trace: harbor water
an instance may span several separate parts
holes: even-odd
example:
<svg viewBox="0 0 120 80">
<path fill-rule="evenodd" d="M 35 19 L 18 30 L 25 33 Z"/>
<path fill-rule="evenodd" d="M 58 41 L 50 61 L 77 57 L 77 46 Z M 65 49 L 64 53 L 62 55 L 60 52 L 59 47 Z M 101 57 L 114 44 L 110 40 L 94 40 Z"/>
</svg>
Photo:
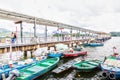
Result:
<svg viewBox="0 0 120 80">
<path fill-rule="evenodd" d="M 79 71 L 73 69 L 69 69 L 69 70 L 63 72 L 59 74 L 56 74 L 52 72 L 52 70 L 41 76 L 40 76 L 34 80 L 73 80 L 72 78 L 74 78 L 76 80 L 94 80 L 96 79 L 91 79 L 98 74 L 98 73 L 102 71 L 99 69 L 100 70 L 95 70 L 91 72 L 88 73 L 84 72 L 85 73 L 81 72 L 77 72 Z M 106 56 L 110 56 L 109 55 L 113 54 L 113 47 L 115 46 L 117 49 L 118 53 L 120 53 L 120 37 L 111 37 L 113 38 L 104 42 L 104 46 L 96 47 L 85 47 L 85 50 L 89 51 L 88 52 L 87 57 L 86 55 L 85 59 L 97 59 L 104 60 L 105 55 Z M 4 54 L 0 54 L 0 63 L 6 63 L 8 62 L 10 57 L 14 60 L 16 61 L 17 59 L 22 58 L 23 60 L 23 52 L 21 51 L 17 51 L 19 52 L 8 53 Z M 75 59 L 73 58 L 61 58 L 59 63 L 58 64 L 53 70 L 59 66 L 69 61 Z M 69 78 L 68 76 L 71 75 L 70 79 Z M 40 50 L 37 51 L 40 52 Z M 29 51 L 28 53 L 30 54 Z M 47 49 L 46 47 L 45 49 Z M 38 55 L 37 53 L 36 55 Z M 29 55 L 28 57 L 30 57 Z M 67 79 L 66 78 L 67 76 Z"/>
<path fill-rule="evenodd" d="M 68 78 L 66 79 L 67 76 L 71 74 L 71 75 L 73 74 L 73 76 L 72 77 L 76 80 L 96 80 L 98 79 L 93 79 L 94 75 L 95 76 L 100 72 L 102 71 L 100 70 L 95 70 L 91 72 L 88 73 L 84 72 L 79 72 L 76 70 L 74 71 L 76 72 L 72 73 L 74 70 L 72 69 L 70 69 L 66 71 L 59 74 L 52 73 L 52 70 L 49 72 L 35 79 L 36 80 L 73 80 L 71 77 L 70 79 Z M 103 60 L 105 56 L 109 56 L 109 55 L 113 54 L 113 49 L 112 49 L 114 45 L 117 49 L 118 50 L 119 50 L 118 52 L 120 53 L 120 37 L 111 37 L 113 38 L 109 40 L 105 42 L 104 41 L 104 46 L 98 47 L 86 47 L 84 48 L 88 51 L 88 55 L 84 58 L 87 59 L 98 59 Z M 65 63 L 66 62 L 71 60 L 74 58 L 62 58 L 59 63 L 58 66 Z"/>
</svg>

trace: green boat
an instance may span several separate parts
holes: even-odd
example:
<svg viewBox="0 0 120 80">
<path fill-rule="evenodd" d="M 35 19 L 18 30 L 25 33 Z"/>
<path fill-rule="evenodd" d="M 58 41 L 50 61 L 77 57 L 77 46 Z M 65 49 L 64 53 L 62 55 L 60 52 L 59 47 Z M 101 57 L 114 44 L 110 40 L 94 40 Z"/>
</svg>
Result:
<svg viewBox="0 0 120 80">
<path fill-rule="evenodd" d="M 100 63 L 103 61 L 97 60 L 91 60 L 87 61 L 82 61 L 74 64 L 73 67 L 77 69 L 81 72 L 89 72 L 96 68 L 100 66 Z"/>
<path fill-rule="evenodd" d="M 49 58 L 35 64 L 21 70 L 20 71 L 20 76 L 16 78 L 18 79 L 16 80 L 32 80 L 40 76 L 49 71 L 55 67 L 59 61 L 59 60 L 58 56 L 57 58 Z"/>
<path fill-rule="evenodd" d="M 77 51 L 81 51 L 82 48 L 79 48 L 73 47 L 73 50 Z"/>
<path fill-rule="evenodd" d="M 74 45 L 73 50 L 78 51 L 80 51 L 84 48 L 81 46 L 77 46 L 79 45 L 75 46 Z"/>
</svg>

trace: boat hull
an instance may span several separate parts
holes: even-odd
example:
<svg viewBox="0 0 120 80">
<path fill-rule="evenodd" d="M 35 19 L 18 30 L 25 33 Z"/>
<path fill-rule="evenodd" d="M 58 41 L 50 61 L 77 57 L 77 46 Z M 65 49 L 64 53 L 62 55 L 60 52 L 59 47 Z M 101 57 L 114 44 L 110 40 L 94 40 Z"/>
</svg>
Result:
<svg viewBox="0 0 120 80">
<path fill-rule="evenodd" d="M 119 63 L 120 65 L 120 60 L 119 60 L 113 56 L 111 56 L 107 58 L 104 62 L 100 64 L 101 68 L 102 71 L 106 73 L 109 77 L 109 78 L 114 77 L 115 79 L 120 78 L 120 67 Z M 110 75 L 113 74 L 113 76 Z"/>
<path fill-rule="evenodd" d="M 64 57 L 74 57 L 87 55 L 87 51 L 83 51 L 81 52 L 68 53 L 64 53 Z"/>
<path fill-rule="evenodd" d="M 79 62 L 74 64 L 73 67 L 75 68 L 80 72 L 89 72 L 96 68 L 99 68 L 100 66 L 101 61 L 99 60 L 88 60 L 90 61 L 85 61 Z"/>
<path fill-rule="evenodd" d="M 96 47 L 99 46 L 104 46 L 104 44 L 102 43 L 91 43 L 87 44 L 84 44 L 84 46 Z"/>
<path fill-rule="evenodd" d="M 32 80 L 44 74 L 52 69 L 56 66 L 59 61 L 59 58 L 48 58 L 50 59 L 46 59 L 34 65 L 28 67 L 24 69 L 20 70 L 21 76 L 16 78 L 18 79 L 16 80 Z"/>
<path fill-rule="evenodd" d="M 58 57 L 62 57 L 63 55 L 63 53 L 48 53 L 48 57 L 54 57 L 52 58 Z"/>
<path fill-rule="evenodd" d="M 15 69 L 20 70 L 31 65 L 37 63 L 35 62 L 40 62 L 38 60 L 32 59 L 33 61 L 31 63 L 23 64 L 24 62 L 25 61 L 15 62 L 12 64 L 12 67 L 10 67 L 10 64 L 6 64 L 2 66 L 0 66 L 0 80 L 2 80 L 2 74 L 5 74 L 5 77 L 8 77 L 9 76 L 9 72 Z M 41 59 L 40 61 L 42 61 Z M 21 64 L 21 62 L 22 62 L 22 63 Z"/>
<path fill-rule="evenodd" d="M 76 47 L 72 48 L 76 51 L 81 51 L 81 48 L 74 48 Z"/>
<path fill-rule="evenodd" d="M 101 63 L 101 67 L 102 71 L 106 72 L 108 76 L 112 73 L 114 74 L 115 78 L 115 79 L 120 78 L 120 68 L 115 67 L 113 68 L 106 66 L 102 64 Z"/>
</svg>

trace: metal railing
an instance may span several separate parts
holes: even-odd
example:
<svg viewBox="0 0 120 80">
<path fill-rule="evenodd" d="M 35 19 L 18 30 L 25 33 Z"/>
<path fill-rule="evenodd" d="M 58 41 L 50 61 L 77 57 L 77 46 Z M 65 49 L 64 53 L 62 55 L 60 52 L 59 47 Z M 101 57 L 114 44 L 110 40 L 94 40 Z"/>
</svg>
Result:
<svg viewBox="0 0 120 80">
<path fill-rule="evenodd" d="M 23 36 L 22 41 L 21 43 L 21 39 L 22 38 L 18 37 L 15 42 L 16 46 L 18 44 L 34 44 L 39 43 L 37 44 L 41 43 L 52 42 L 63 41 L 67 41 L 76 40 L 89 39 L 93 37 L 87 36 L 83 36 L 75 37 L 77 36 L 73 37 L 56 37 L 50 36 L 46 38 L 44 37 L 24 37 Z M 11 43 L 11 38 L 5 37 L 0 37 L 0 46 L 2 46 L 7 45 Z"/>
</svg>

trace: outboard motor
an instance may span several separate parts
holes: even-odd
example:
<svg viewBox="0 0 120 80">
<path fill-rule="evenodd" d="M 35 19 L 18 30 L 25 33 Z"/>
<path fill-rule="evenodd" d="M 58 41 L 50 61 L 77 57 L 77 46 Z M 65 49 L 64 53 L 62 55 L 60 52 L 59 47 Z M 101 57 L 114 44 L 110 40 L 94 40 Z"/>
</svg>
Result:
<svg viewBox="0 0 120 80">
<path fill-rule="evenodd" d="M 12 70 L 9 75 L 9 77 L 5 80 L 14 80 L 15 78 L 20 76 L 20 72 L 16 69 L 14 70 Z"/>
<path fill-rule="evenodd" d="M 115 80 L 115 73 L 111 72 L 109 75 L 109 79 L 111 80 Z"/>
</svg>

